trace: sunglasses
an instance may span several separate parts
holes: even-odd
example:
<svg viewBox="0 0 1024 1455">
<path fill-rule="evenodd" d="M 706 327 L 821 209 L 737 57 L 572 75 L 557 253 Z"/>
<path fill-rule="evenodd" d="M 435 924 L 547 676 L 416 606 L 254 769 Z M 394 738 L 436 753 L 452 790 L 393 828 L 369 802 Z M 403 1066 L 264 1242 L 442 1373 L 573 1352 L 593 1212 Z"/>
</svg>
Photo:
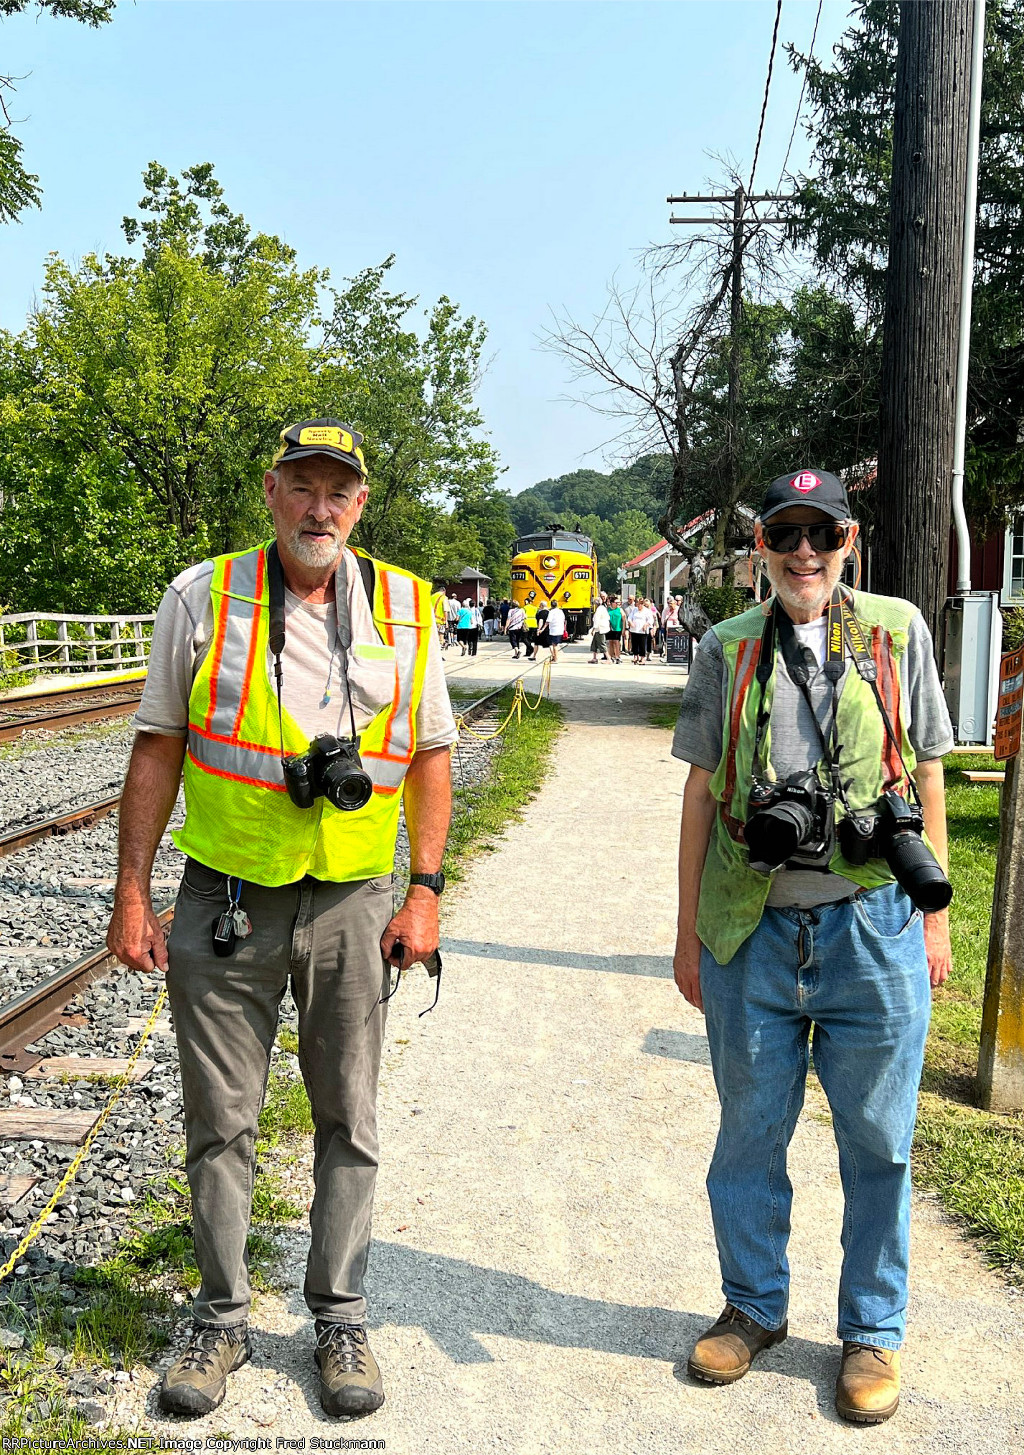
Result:
<svg viewBox="0 0 1024 1455">
<path fill-rule="evenodd" d="M 796 551 L 805 535 L 813 550 L 820 553 L 832 553 L 844 546 L 849 528 L 838 521 L 812 524 L 788 523 L 762 526 L 762 537 L 767 548 L 774 553 L 784 554 Z"/>
</svg>

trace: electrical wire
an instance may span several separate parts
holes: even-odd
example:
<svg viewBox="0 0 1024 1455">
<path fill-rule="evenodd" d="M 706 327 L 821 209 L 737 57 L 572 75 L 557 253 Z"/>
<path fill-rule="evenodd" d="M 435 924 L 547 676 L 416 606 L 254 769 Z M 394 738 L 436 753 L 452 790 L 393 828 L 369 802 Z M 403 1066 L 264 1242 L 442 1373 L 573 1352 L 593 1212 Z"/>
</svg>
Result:
<svg viewBox="0 0 1024 1455">
<path fill-rule="evenodd" d="M 822 13 L 824 0 L 819 0 L 810 43 L 803 70 L 803 78 L 795 115 L 778 182 L 775 190 L 779 191 L 785 176 L 788 163 L 802 111 L 804 99 L 806 93 L 808 70 L 813 59 L 817 33 Z"/>
<path fill-rule="evenodd" d="M 748 195 L 752 193 L 754 180 L 763 134 L 779 31 L 783 0 L 777 0 L 777 5 L 767 72 L 767 76 L 752 166 L 747 191 Z"/>
</svg>

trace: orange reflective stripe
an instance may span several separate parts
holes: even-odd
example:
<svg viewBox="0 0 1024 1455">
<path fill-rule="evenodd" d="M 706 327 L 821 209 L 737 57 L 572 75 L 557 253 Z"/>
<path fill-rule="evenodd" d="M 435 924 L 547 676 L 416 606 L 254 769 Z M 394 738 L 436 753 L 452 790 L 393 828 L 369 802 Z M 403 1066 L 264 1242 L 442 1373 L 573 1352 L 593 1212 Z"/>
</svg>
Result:
<svg viewBox="0 0 1024 1455">
<path fill-rule="evenodd" d="M 879 625 L 872 628 L 872 654 L 877 668 L 879 693 L 895 731 L 901 732 L 900 710 L 901 702 L 899 673 L 893 654 L 891 637 Z M 889 733 L 885 732 L 883 737 L 882 764 L 886 790 L 897 784 L 903 779 L 903 770 L 899 755 Z"/>
<path fill-rule="evenodd" d="M 740 658 L 737 664 L 734 694 L 730 725 L 725 784 L 721 810 L 723 819 L 732 837 L 738 840 L 742 825 L 730 813 L 736 783 L 736 753 L 742 715 L 745 699 L 753 678 L 760 650 L 760 639 L 751 638 L 742 643 L 739 650 Z"/>
<path fill-rule="evenodd" d="M 241 724 L 249 698 L 251 684 L 258 644 L 265 566 L 265 553 L 261 548 L 257 558 L 256 583 L 254 594 L 257 603 L 253 609 L 248 653 L 239 704 L 234 724 L 232 737 L 237 740 Z"/>
<path fill-rule="evenodd" d="M 210 697 L 204 727 L 208 730 L 212 723 L 217 703 L 217 689 L 219 672 L 223 655 L 230 604 L 229 594 L 233 561 L 230 557 L 225 564 L 223 591 L 219 606 L 215 633 L 214 654 L 210 678 Z"/>
</svg>

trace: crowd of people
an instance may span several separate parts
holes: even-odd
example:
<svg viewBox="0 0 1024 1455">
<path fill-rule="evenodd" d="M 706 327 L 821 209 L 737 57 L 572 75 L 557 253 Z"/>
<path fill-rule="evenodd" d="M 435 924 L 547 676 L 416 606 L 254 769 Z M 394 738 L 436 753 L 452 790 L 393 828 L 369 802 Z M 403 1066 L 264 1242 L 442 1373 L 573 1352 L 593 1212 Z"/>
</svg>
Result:
<svg viewBox="0 0 1024 1455">
<path fill-rule="evenodd" d="M 571 639 L 571 624 L 564 609 L 542 599 L 520 605 L 504 597 L 496 602 L 488 598 L 481 606 L 468 597 L 461 600 L 454 594 L 439 599 L 438 628 L 443 650 L 458 645 L 462 656 L 476 656 L 481 635 L 485 642 L 506 634 L 514 659 L 535 660 L 540 649 L 547 648 L 554 662 L 562 646 Z M 619 595 L 602 591 L 592 619 L 589 663 L 621 661 L 624 637 L 635 665 L 644 665 L 655 655 L 665 658 L 667 633 L 679 625 L 682 596 L 669 596 L 661 609 L 652 599 L 636 596 L 624 603 Z"/>
</svg>

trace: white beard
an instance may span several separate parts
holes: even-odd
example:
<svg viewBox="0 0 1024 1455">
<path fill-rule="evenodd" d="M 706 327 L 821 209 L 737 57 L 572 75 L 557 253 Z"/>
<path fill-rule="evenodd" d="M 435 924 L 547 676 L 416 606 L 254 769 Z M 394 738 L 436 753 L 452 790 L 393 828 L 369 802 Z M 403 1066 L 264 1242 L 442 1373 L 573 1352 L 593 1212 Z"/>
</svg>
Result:
<svg viewBox="0 0 1024 1455">
<path fill-rule="evenodd" d="M 288 541 L 288 546 L 295 558 L 303 564 L 312 568 L 322 568 L 334 564 L 340 557 L 344 543 L 339 535 L 332 533 L 332 539 L 321 541 L 312 540 L 303 535 L 305 524 L 294 531 Z"/>
</svg>

